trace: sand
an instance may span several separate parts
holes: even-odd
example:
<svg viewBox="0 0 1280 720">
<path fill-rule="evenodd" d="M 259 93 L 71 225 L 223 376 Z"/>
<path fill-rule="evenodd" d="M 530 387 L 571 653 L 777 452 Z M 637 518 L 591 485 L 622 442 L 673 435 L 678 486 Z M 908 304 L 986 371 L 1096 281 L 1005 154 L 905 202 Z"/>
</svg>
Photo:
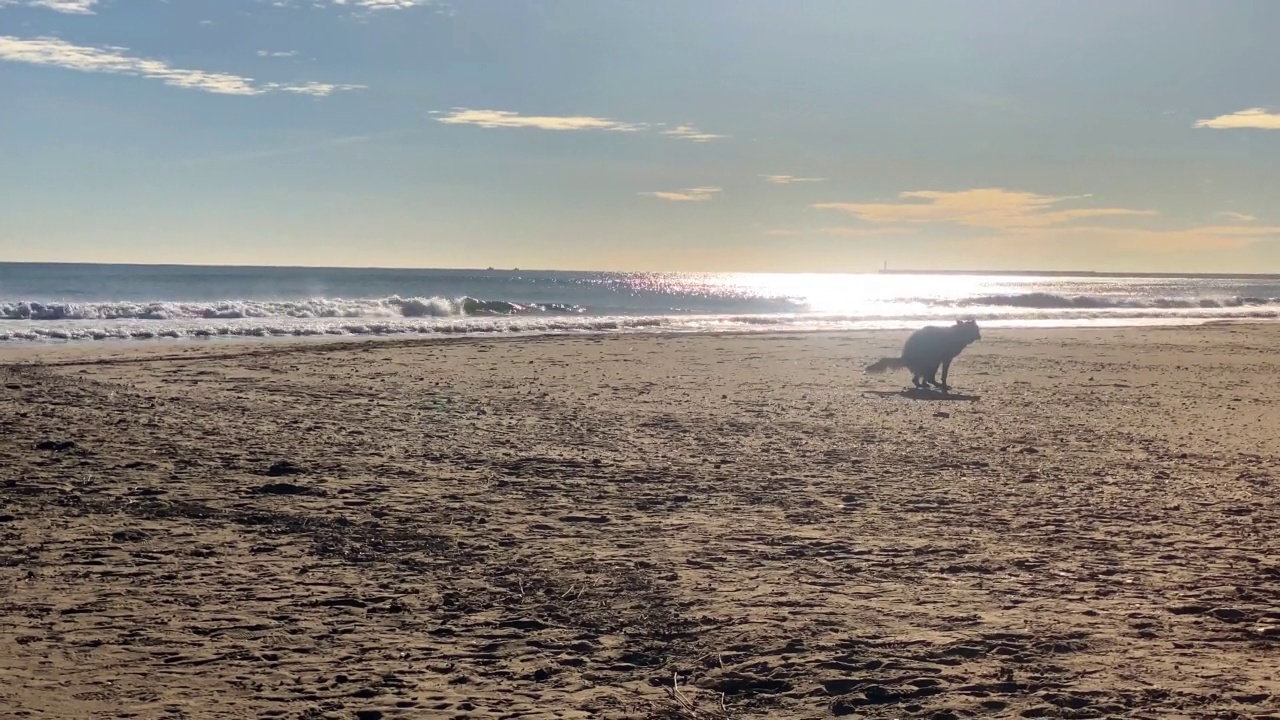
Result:
<svg viewBox="0 0 1280 720">
<path fill-rule="evenodd" d="M 174 344 L 7 351 L 0 389 L 0 702 L 12 718 L 656 718 L 987 717 L 1280 718 L 1280 499 L 1277 494 L 1280 326 L 1219 325 L 1177 329 L 990 330 L 952 366 L 953 399 L 921 399 L 900 393 L 908 375 L 862 376 L 861 366 L 898 348 L 904 333 L 572 338 L 430 342 Z"/>
</svg>

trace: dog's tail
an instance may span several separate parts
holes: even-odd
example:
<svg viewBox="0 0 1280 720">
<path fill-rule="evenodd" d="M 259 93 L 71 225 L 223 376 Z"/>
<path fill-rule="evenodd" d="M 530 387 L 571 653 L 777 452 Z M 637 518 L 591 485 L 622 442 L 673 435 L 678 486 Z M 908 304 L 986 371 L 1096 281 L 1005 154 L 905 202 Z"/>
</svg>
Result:
<svg viewBox="0 0 1280 720">
<path fill-rule="evenodd" d="M 882 373 L 892 369 L 898 369 L 906 366 L 901 358 L 883 358 L 865 368 L 865 373 Z"/>
</svg>

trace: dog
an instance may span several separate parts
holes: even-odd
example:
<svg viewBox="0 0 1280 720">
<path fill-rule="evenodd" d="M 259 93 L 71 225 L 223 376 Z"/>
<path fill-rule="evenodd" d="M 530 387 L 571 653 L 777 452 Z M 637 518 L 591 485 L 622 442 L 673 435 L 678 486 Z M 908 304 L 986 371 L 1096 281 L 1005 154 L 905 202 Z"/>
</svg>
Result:
<svg viewBox="0 0 1280 720">
<path fill-rule="evenodd" d="M 928 389 L 932 386 L 946 393 L 950 388 L 947 383 L 949 368 L 953 360 L 970 344 L 982 338 L 975 320 L 962 320 L 949 327 L 927 326 L 912 333 L 905 343 L 900 358 L 883 358 L 864 369 L 868 373 L 882 373 L 890 369 L 907 368 L 913 373 L 912 382 L 917 389 Z M 942 370 L 942 381 L 938 382 L 936 375 L 940 366 Z"/>
</svg>

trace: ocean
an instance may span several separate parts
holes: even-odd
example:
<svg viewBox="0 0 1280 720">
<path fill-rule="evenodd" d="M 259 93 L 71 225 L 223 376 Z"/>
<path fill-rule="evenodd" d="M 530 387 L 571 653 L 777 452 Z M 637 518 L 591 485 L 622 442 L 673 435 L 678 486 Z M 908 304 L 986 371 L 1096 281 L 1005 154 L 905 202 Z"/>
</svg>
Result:
<svg viewBox="0 0 1280 720">
<path fill-rule="evenodd" d="M 0 263 L 0 343 L 30 343 L 261 337 L 287 337 L 759 331 L 764 330 L 815 331 L 910 327 L 974 317 L 985 326 L 1061 326 L 1186 324 L 1235 318 L 1275 319 L 1280 311 L 1280 277 L 1120 277 L 1093 275 L 847 274 L 623 273 L 502 270 L 418 270 Z"/>
</svg>

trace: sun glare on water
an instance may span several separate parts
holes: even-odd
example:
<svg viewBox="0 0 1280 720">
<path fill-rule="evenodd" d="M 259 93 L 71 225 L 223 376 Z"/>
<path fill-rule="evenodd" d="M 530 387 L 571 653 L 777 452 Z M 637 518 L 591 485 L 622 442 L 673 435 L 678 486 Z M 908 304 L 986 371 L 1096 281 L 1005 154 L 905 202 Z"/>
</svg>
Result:
<svg viewBox="0 0 1280 720">
<path fill-rule="evenodd" d="M 897 312 L 908 310 L 924 313 L 941 311 L 945 302 L 982 294 L 1000 292 L 1000 286 L 989 279 L 973 276 L 884 275 L 876 274 L 767 274 L 728 273 L 685 277 L 686 286 L 701 285 L 705 293 L 726 296 L 789 299 L 809 313 L 858 317 L 879 315 L 891 309 Z"/>
</svg>

